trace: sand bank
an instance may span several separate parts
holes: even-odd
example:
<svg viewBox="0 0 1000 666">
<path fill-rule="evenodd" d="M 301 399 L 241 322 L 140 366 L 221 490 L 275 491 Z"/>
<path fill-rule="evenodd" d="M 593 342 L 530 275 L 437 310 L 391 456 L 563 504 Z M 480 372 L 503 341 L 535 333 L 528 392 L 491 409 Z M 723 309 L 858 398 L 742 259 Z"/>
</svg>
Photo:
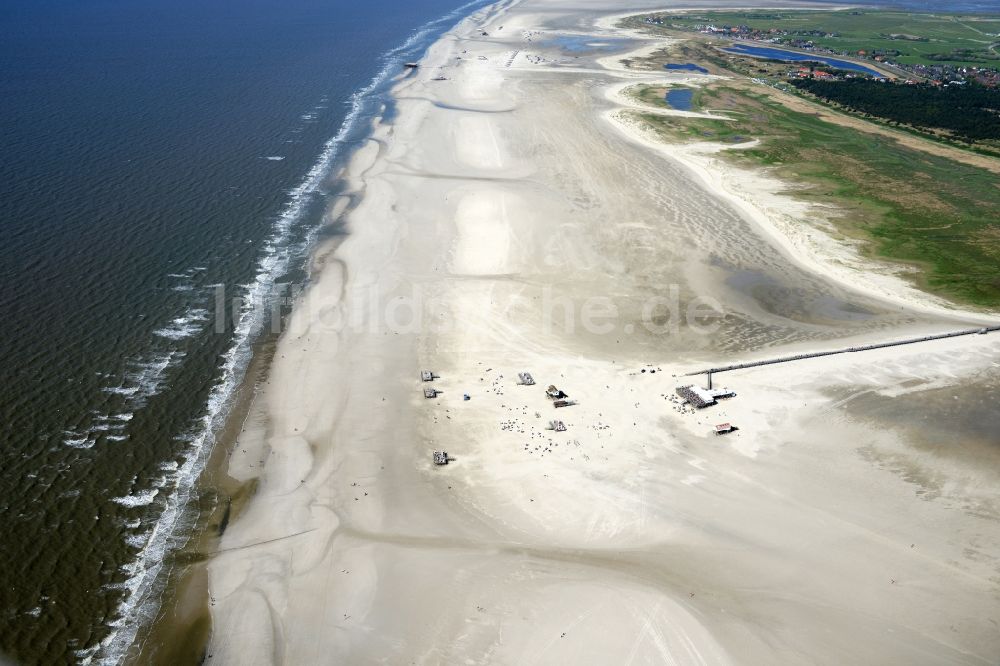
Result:
<svg viewBox="0 0 1000 666">
<path fill-rule="evenodd" d="M 601 46 L 610 28 L 594 28 L 596 45 L 568 48 L 559 35 L 579 36 L 616 8 L 610 4 L 531 0 L 475 12 L 431 48 L 418 71 L 396 87 L 399 110 L 352 162 L 347 177 L 362 199 L 348 217 L 349 237 L 324 259 L 289 323 L 229 466 L 232 477 L 259 480 L 258 494 L 226 532 L 209 569 L 214 624 L 208 663 L 772 663 L 991 663 L 999 653 L 997 456 L 976 428 L 950 427 L 948 449 L 926 445 L 933 423 L 916 432 L 905 414 L 936 414 L 944 390 L 974 413 L 977 396 L 997 394 L 1000 333 L 738 372 L 719 378 L 739 395 L 705 412 L 679 406 L 673 391 L 699 364 L 954 328 L 954 312 L 940 318 L 915 297 L 897 300 L 804 259 L 801 247 L 780 238 L 718 180 L 716 163 L 702 164 L 609 122 L 624 75 L 602 66 L 619 46 Z M 577 403 L 559 410 L 543 393 L 551 382 Z M 437 398 L 423 398 L 420 369 L 436 371 Z M 728 419 L 741 429 L 723 438 L 713 435 L 713 424 Z M 442 468 L 431 464 L 433 450 L 446 450 L 455 460 Z M 695 307 L 719 309 L 720 317 L 691 316 Z M 517 385 L 522 371 L 534 373 L 536 386 Z"/>
</svg>

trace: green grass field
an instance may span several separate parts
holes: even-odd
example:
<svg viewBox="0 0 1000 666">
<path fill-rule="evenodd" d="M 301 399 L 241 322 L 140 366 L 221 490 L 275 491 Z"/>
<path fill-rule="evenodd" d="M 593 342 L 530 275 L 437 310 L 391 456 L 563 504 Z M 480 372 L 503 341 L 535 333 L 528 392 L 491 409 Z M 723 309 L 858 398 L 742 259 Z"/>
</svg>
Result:
<svg viewBox="0 0 1000 666">
<path fill-rule="evenodd" d="M 795 187 L 794 196 L 836 206 L 844 216 L 831 220 L 845 236 L 866 240 L 869 253 L 919 267 L 918 283 L 922 288 L 962 302 L 989 307 L 1000 306 L 1000 189 L 996 176 L 989 171 L 900 146 L 893 140 L 825 122 L 811 115 L 788 110 L 769 96 L 725 86 L 702 89 L 697 101 L 701 108 L 725 112 L 733 121 L 666 117 L 644 113 L 644 118 L 669 140 L 738 142 L 760 138 L 759 147 L 727 153 L 727 158 L 749 166 L 770 166 L 778 177 L 805 187 Z M 648 102 L 661 104 L 659 90 L 636 89 L 633 94 Z"/>
<path fill-rule="evenodd" d="M 830 33 L 839 33 L 838 37 L 818 37 L 801 35 L 797 38 L 813 40 L 817 45 L 839 51 L 855 52 L 859 50 L 894 49 L 903 54 L 893 60 L 907 64 L 946 64 L 1000 68 L 1000 55 L 990 47 L 1000 43 L 1000 16 L 993 17 L 955 16 L 943 14 L 928 14 L 894 11 L 858 10 L 830 11 L 758 10 L 748 11 L 694 11 L 681 13 L 661 14 L 665 29 L 672 27 L 689 30 L 703 24 L 726 25 L 746 25 L 758 29 L 776 28 L 789 31 L 821 30 Z M 931 59 L 932 55 L 946 55 L 946 60 Z M 906 36 L 892 40 L 888 35 Z"/>
</svg>

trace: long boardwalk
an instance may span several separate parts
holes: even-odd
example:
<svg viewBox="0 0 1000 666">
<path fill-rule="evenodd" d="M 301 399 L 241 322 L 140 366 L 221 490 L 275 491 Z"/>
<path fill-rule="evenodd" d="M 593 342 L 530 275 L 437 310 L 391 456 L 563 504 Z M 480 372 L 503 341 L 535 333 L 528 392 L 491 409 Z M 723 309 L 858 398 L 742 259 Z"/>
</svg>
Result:
<svg viewBox="0 0 1000 666">
<path fill-rule="evenodd" d="M 801 354 L 764 360 L 728 365 L 686 373 L 684 376 L 707 375 L 710 387 L 712 374 L 735 370 L 832 355 L 865 351 L 942 339 L 1000 331 L 1000 325 L 995 326 L 982 327 L 920 337 L 826 351 Z"/>
</svg>

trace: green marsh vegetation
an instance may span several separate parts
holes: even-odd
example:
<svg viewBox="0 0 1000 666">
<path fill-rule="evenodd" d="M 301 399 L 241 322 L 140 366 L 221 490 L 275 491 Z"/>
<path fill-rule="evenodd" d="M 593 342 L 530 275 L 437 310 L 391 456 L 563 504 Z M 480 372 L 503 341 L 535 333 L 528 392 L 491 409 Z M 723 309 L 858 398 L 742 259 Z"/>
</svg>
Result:
<svg viewBox="0 0 1000 666">
<path fill-rule="evenodd" d="M 795 197 L 836 207 L 842 213 L 830 220 L 844 236 L 864 241 L 867 254 L 917 267 L 914 279 L 924 289 L 964 303 L 988 307 L 1000 307 L 1000 184 L 994 172 L 903 146 L 891 138 L 825 122 L 811 114 L 790 110 L 769 95 L 725 84 L 699 89 L 695 109 L 723 112 L 730 120 L 640 114 L 656 131 L 671 141 L 739 143 L 759 139 L 758 146 L 724 152 L 726 158 L 747 167 L 768 166 L 774 175 L 798 186 L 791 192 Z M 663 106 L 662 89 L 639 87 L 631 91 L 640 101 Z"/>
</svg>

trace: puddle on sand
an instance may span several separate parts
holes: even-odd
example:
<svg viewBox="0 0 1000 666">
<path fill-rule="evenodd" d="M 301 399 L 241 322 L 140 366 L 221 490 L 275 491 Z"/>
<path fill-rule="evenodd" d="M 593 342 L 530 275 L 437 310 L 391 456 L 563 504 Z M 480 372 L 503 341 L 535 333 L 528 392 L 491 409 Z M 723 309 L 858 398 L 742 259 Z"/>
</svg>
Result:
<svg viewBox="0 0 1000 666">
<path fill-rule="evenodd" d="M 925 390 L 894 397 L 871 395 L 849 401 L 845 407 L 852 416 L 912 431 L 908 439 L 922 449 L 936 454 L 963 457 L 987 456 L 1000 464 L 1000 411 L 996 407 L 1000 394 L 1000 372 L 992 370 L 982 377 L 967 384 Z"/>
<path fill-rule="evenodd" d="M 672 71 L 689 71 L 707 74 L 709 69 L 690 63 L 685 63 L 681 64 L 677 63 L 666 63 L 663 68 Z"/>
<path fill-rule="evenodd" d="M 833 321 L 843 322 L 848 321 L 859 322 L 871 319 L 876 314 L 861 306 L 845 301 L 830 294 L 799 287 L 790 287 L 767 273 L 757 270 L 738 269 L 733 271 L 725 281 L 728 286 L 751 298 L 765 311 L 778 316 L 809 323 L 817 323 Z"/>
<path fill-rule="evenodd" d="M 892 471 L 917 487 L 916 495 L 930 500 L 963 488 L 974 478 L 976 486 L 988 486 L 1000 480 L 1000 410 L 995 409 L 1000 396 L 1000 373 L 993 370 L 965 384 L 913 392 L 893 397 L 870 392 L 854 395 L 856 389 L 841 389 L 832 396 L 838 399 L 850 398 L 843 405 L 850 419 L 867 423 L 877 430 L 891 430 L 900 434 L 907 445 L 902 450 L 868 445 L 861 452 L 873 462 Z M 1000 518 L 1000 504 L 990 495 L 977 493 L 960 498 L 964 509 L 969 513 L 994 519 Z M 958 466 L 935 464 L 935 460 L 956 462 Z"/>
<path fill-rule="evenodd" d="M 587 35 L 559 35 L 548 41 L 565 52 L 577 54 L 601 52 L 607 52 L 625 49 L 631 42 L 626 39 L 616 38 L 602 39 Z"/>
</svg>

